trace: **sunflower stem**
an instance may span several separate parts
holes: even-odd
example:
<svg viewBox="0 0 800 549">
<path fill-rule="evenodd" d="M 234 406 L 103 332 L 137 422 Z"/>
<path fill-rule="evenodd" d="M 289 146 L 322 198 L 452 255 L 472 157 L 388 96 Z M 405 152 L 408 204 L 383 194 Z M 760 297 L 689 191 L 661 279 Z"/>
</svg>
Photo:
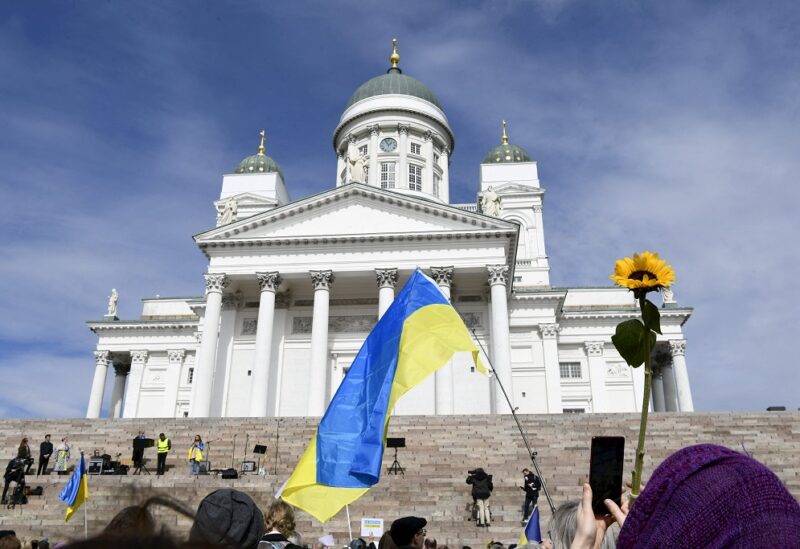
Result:
<svg viewBox="0 0 800 549">
<path fill-rule="evenodd" d="M 631 506 L 640 493 L 641 489 L 642 471 L 645 452 L 645 443 L 646 431 L 650 400 L 652 373 L 650 339 L 650 330 L 647 329 L 644 345 L 645 345 L 645 377 L 638 443 L 635 458 L 635 466 L 632 475 L 632 482 L 631 493 L 629 497 Z M 642 292 L 638 297 L 644 321 L 644 309 L 646 297 L 646 292 Z"/>
</svg>

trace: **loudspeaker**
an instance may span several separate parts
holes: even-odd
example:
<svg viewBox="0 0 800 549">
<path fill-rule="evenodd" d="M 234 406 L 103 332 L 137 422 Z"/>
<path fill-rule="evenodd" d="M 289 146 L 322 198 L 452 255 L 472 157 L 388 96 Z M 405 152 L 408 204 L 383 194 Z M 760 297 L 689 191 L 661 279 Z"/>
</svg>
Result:
<svg viewBox="0 0 800 549">
<path fill-rule="evenodd" d="M 236 470 L 232 468 L 229 468 L 222 471 L 221 476 L 224 479 L 238 479 L 238 474 Z"/>
<path fill-rule="evenodd" d="M 241 464 L 241 472 L 255 472 L 256 468 L 256 462 L 252 461 L 243 461 Z"/>
<path fill-rule="evenodd" d="M 99 458 L 90 458 L 89 463 L 87 470 L 87 474 L 92 475 L 100 475 L 102 472 L 103 463 L 103 459 L 98 457 Z"/>
</svg>

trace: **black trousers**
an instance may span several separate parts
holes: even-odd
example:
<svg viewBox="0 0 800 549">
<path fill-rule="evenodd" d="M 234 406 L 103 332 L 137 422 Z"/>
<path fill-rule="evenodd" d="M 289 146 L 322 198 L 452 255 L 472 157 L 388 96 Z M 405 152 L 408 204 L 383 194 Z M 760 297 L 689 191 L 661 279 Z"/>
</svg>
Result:
<svg viewBox="0 0 800 549">
<path fill-rule="evenodd" d="M 41 457 L 40 455 L 39 459 L 37 471 L 37 477 L 41 474 L 47 474 L 47 468 L 49 461 L 49 457 Z"/>
<path fill-rule="evenodd" d="M 157 474 L 162 476 L 165 472 L 165 465 L 168 452 L 162 452 L 157 454 Z"/>
</svg>

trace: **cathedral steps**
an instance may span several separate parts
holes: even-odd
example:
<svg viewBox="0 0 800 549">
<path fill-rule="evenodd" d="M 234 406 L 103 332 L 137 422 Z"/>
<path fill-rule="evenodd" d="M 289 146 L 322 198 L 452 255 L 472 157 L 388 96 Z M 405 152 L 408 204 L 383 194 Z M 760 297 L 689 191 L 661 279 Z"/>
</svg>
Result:
<svg viewBox="0 0 800 549">
<path fill-rule="evenodd" d="M 13 456 L 22 436 L 29 437 L 34 455 L 45 433 L 51 433 L 55 446 L 63 435 L 68 436 L 75 458 L 80 447 L 89 457 L 94 450 L 130 459 L 130 440 L 141 428 L 151 438 L 163 430 L 174 443 L 165 477 L 155 476 L 155 449 L 146 450 L 151 476 L 90 476 L 89 534 L 98 532 L 119 509 L 156 494 L 170 495 L 194 509 L 204 496 L 215 489 L 231 486 L 249 493 L 264 510 L 290 474 L 313 433 L 317 422 L 303 418 L 215 418 L 211 419 L 22 420 L 0 420 L 0 456 L 4 461 Z M 520 517 L 523 492 L 518 489 L 521 469 L 531 464 L 511 416 L 461 416 L 439 417 L 403 416 L 391 420 L 389 436 L 406 438 L 407 447 L 398 451 L 398 460 L 405 469 L 405 476 L 382 475 L 380 483 L 350 507 L 351 526 L 357 534 L 361 517 L 381 517 L 388 523 L 398 516 L 413 514 L 429 518 L 428 535 L 453 547 L 469 545 L 477 549 L 492 539 L 514 544 L 521 533 Z M 701 442 L 712 442 L 748 452 L 774 470 L 795 497 L 800 497 L 800 412 L 776 413 L 651 413 L 649 421 L 645 479 L 664 458 L 683 446 Z M 622 435 L 626 437 L 626 460 L 632 466 L 639 421 L 639 414 L 520 415 L 556 506 L 580 495 L 580 482 L 588 472 L 590 438 L 596 435 Z M 31 496 L 29 504 L 12 510 L 0 508 L 0 529 L 12 528 L 23 536 L 57 539 L 83 536 L 83 511 L 79 511 L 68 525 L 63 522 L 64 505 L 57 498 L 68 476 L 28 476 L 28 485 L 45 487 L 43 497 Z M 254 459 L 251 448 L 256 444 L 267 444 L 266 477 L 249 474 L 237 480 L 224 480 L 212 475 L 189 479 L 185 456 L 195 432 L 211 441 L 209 455 L 213 468 L 238 467 L 242 459 Z M 494 523 L 486 530 L 467 520 L 471 498 L 465 481 L 467 470 L 481 466 L 494 476 L 495 492 L 490 500 Z M 343 511 L 324 526 L 301 511 L 298 515 L 298 529 L 308 543 L 330 531 L 340 545 L 347 540 L 347 520 Z M 158 511 L 162 524 L 183 535 L 191 523 L 170 511 Z M 544 496 L 539 498 L 543 532 L 550 513 Z M 388 449 L 384 456 L 384 471 L 392 463 L 394 452 Z"/>
</svg>

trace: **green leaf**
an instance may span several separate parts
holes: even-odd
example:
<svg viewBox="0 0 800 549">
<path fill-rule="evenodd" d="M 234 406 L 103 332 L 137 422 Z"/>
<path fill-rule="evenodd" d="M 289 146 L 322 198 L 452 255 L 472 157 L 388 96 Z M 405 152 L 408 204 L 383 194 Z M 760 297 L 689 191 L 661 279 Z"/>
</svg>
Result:
<svg viewBox="0 0 800 549">
<path fill-rule="evenodd" d="M 655 339 L 655 335 L 646 328 L 639 319 L 632 319 L 618 324 L 615 335 L 611 339 L 617 350 L 630 366 L 635 368 L 640 366 L 645 360 L 646 353 L 645 344 L 645 337 L 649 332 Z"/>
<path fill-rule="evenodd" d="M 642 312 L 643 314 L 644 325 L 649 329 L 661 335 L 660 320 L 660 313 L 658 307 L 650 301 L 645 299 Z"/>
</svg>

